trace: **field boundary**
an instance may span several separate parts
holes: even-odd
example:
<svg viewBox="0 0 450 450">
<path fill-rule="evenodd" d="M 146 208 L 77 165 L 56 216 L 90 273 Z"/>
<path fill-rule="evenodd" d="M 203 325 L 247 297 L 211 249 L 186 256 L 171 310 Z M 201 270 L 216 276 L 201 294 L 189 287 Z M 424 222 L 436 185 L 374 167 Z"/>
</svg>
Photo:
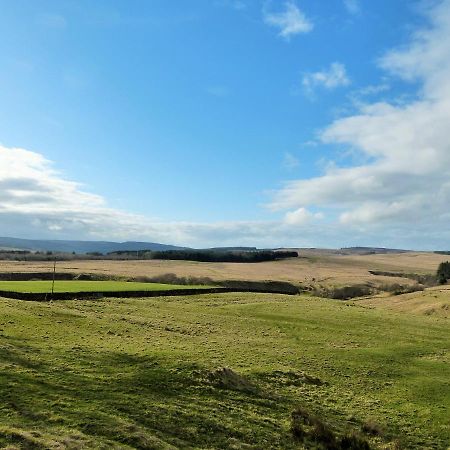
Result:
<svg viewBox="0 0 450 450">
<path fill-rule="evenodd" d="M 35 301 L 65 300 L 84 299 L 96 299 L 108 297 L 124 298 L 143 297 L 171 296 L 178 295 L 196 295 L 205 293 L 211 293 L 232 292 L 232 290 L 225 288 L 194 288 L 190 289 L 179 289 L 147 291 L 108 291 L 68 292 L 42 293 L 36 293 L 9 291 L 0 291 L 0 297 L 22 300 Z"/>
<path fill-rule="evenodd" d="M 164 275 L 160 277 L 139 277 L 135 278 L 84 273 L 80 274 L 65 272 L 56 272 L 54 276 L 55 281 L 125 281 L 147 283 L 178 284 L 184 285 L 187 287 L 168 290 L 162 289 L 157 290 L 109 291 L 88 291 L 68 292 L 40 293 L 22 292 L 7 290 L 0 290 L 0 297 L 32 301 L 86 299 L 108 297 L 127 298 L 184 295 L 193 295 L 213 293 L 225 293 L 229 292 L 240 293 L 267 293 L 296 295 L 306 290 L 289 282 L 268 280 L 263 281 L 225 280 L 216 281 L 208 279 L 207 281 L 194 279 L 190 281 L 204 281 L 194 284 L 207 284 L 212 287 L 195 288 L 183 278 L 179 278 L 172 274 L 166 274 L 172 276 L 170 280 L 164 279 Z M 36 280 L 51 281 L 53 274 L 45 272 L 12 272 L 8 273 L 0 273 L 0 281 L 31 281 Z"/>
<path fill-rule="evenodd" d="M 68 272 L 55 272 L 55 275 L 51 272 L 5 272 L 0 274 L 0 281 L 30 281 L 34 280 L 51 281 L 53 278 L 58 281 L 84 280 L 89 281 L 106 281 L 113 280 L 121 277 L 116 277 L 98 274 L 80 274 Z"/>
<path fill-rule="evenodd" d="M 64 300 L 112 298 L 141 298 L 150 297 L 173 296 L 181 296 L 207 294 L 220 293 L 243 293 L 247 292 L 258 293 L 270 293 L 277 294 L 294 295 L 298 293 L 270 290 L 267 289 L 247 288 L 215 287 L 213 288 L 195 288 L 163 290 L 133 291 L 108 291 L 86 292 L 68 292 L 42 293 L 31 293 L 11 291 L 0 291 L 0 297 L 21 300 L 42 302 L 54 300 Z"/>
</svg>

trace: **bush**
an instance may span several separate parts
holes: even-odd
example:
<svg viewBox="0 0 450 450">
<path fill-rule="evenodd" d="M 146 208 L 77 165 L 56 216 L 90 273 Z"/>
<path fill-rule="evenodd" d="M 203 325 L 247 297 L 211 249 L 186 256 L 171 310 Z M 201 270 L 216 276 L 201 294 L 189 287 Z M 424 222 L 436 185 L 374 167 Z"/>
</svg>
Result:
<svg viewBox="0 0 450 450">
<path fill-rule="evenodd" d="M 213 280 L 208 277 L 196 277 L 192 276 L 184 277 L 178 276 L 173 273 L 166 273 L 164 274 L 158 275 L 151 277 L 144 276 L 134 277 L 132 281 L 167 284 L 188 285 L 211 285 L 216 284 Z"/>
<path fill-rule="evenodd" d="M 343 450 L 370 450 L 370 446 L 367 440 L 355 433 L 351 433 L 342 437 L 340 443 L 340 448 Z"/>
<path fill-rule="evenodd" d="M 400 272 L 394 272 L 374 270 L 369 270 L 369 273 L 376 276 L 392 277 L 401 278 L 405 278 L 413 280 L 420 284 L 430 286 L 435 286 L 437 279 L 435 275 L 427 274 L 408 273 Z"/>
<path fill-rule="evenodd" d="M 361 297 L 373 294 L 373 290 L 370 286 L 361 284 L 359 285 L 354 285 L 339 287 L 325 287 L 313 288 L 312 292 L 316 295 L 322 297 L 341 300 L 346 300 L 358 297 Z"/>
<path fill-rule="evenodd" d="M 392 283 L 394 284 L 385 284 L 379 287 L 383 291 L 392 293 L 394 295 L 398 295 L 415 292 L 419 291 L 423 291 L 425 288 L 423 285 L 419 284 L 408 285 L 404 285 L 396 283 Z"/>
</svg>

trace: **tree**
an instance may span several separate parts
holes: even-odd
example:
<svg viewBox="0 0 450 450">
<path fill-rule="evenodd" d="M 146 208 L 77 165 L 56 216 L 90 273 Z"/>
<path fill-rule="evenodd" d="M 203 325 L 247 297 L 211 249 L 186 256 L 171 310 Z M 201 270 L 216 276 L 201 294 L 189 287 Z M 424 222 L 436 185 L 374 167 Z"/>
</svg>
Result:
<svg viewBox="0 0 450 450">
<path fill-rule="evenodd" d="M 441 262 L 439 266 L 437 272 L 437 277 L 440 284 L 445 284 L 450 278 L 450 262 L 448 261 L 446 262 Z"/>
</svg>

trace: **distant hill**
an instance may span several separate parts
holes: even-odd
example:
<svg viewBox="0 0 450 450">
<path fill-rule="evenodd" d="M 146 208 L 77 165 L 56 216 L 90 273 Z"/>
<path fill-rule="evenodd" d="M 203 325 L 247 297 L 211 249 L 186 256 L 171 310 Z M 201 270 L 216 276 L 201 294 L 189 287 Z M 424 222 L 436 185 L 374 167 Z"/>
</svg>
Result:
<svg viewBox="0 0 450 450">
<path fill-rule="evenodd" d="M 158 250 L 156 251 L 175 250 L 180 250 L 186 248 L 177 246 L 148 242 L 134 242 L 136 241 L 127 242 L 91 241 L 59 240 L 41 240 L 25 239 L 6 237 L 0 237 L 0 249 L 7 250 L 16 250 L 45 251 L 75 253 L 80 254 L 94 252 L 106 253 L 118 251 Z"/>
<path fill-rule="evenodd" d="M 251 252 L 258 251 L 257 247 L 245 247 L 240 246 L 236 247 L 214 247 L 203 250 L 222 252 L 238 251 L 241 252 Z"/>
<path fill-rule="evenodd" d="M 405 253 L 410 252 L 410 250 L 398 249 L 385 248 L 371 247 L 347 247 L 339 249 L 342 252 L 354 254 L 388 254 Z"/>
</svg>

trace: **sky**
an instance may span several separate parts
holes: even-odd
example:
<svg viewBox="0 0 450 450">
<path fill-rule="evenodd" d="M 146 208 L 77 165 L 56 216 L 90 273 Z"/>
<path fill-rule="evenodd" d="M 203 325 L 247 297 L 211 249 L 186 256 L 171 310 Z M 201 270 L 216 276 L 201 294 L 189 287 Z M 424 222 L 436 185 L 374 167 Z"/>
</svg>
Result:
<svg viewBox="0 0 450 450">
<path fill-rule="evenodd" d="M 0 235 L 27 238 L 106 240 L 141 240 L 198 247 L 240 245 L 264 247 L 328 247 L 369 246 L 418 249 L 450 249 L 450 0 L 327 0 L 95 0 L 0 0 Z"/>
</svg>

